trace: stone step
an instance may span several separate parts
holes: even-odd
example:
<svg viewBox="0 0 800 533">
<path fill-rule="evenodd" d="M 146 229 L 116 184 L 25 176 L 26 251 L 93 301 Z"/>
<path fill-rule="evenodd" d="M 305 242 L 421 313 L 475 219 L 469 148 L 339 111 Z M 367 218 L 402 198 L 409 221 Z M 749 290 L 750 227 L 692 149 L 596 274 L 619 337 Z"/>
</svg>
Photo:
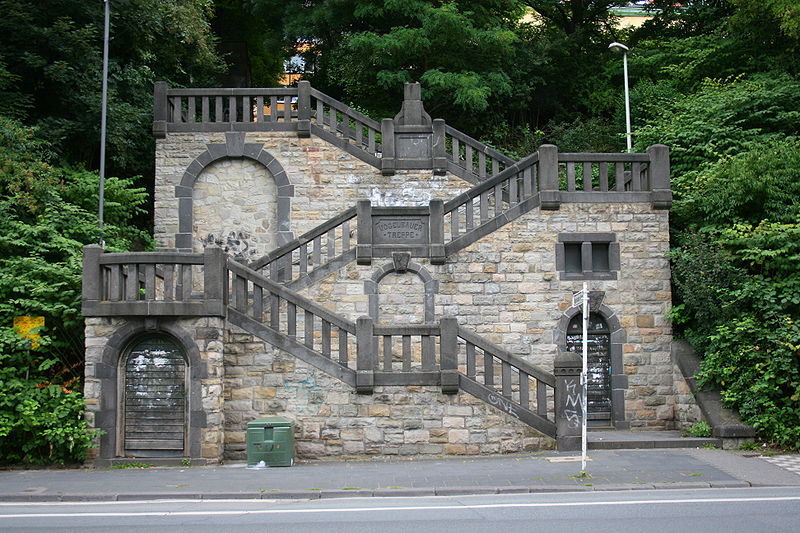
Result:
<svg viewBox="0 0 800 533">
<path fill-rule="evenodd" d="M 722 448 L 722 440 L 717 438 L 682 437 L 680 431 L 632 431 L 611 430 L 607 431 L 591 431 L 587 433 L 588 448 L 596 450 L 605 449 L 643 449 L 666 448 L 688 448 L 713 447 Z"/>
</svg>

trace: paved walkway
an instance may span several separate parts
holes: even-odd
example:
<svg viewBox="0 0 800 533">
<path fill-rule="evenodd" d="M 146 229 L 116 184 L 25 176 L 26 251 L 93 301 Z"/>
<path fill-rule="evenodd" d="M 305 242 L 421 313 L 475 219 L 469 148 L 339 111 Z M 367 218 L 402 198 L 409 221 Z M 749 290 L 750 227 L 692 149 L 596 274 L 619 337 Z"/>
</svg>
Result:
<svg viewBox="0 0 800 533">
<path fill-rule="evenodd" d="M 756 456 L 714 449 L 654 449 L 650 450 L 592 450 L 587 466 L 588 478 L 579 478 L 580 456 L 556 452 L 490 457 L 403 459 L 378 459 L 339 461 L 301 461 L 289 468 L 248 469 L 242 464 L 207 467 L 174 467 L 111 469 L 13 470 L 0 471 L 0 501 L 44 501 L 168 499 L 210 499 L 233 498 L 278 499 L 294 498 L 307 499 L 364 496 L 404 496 L 528 492 L 583 491 L 764 486 L 800 486 L 800 475 Z"/>
</svg>

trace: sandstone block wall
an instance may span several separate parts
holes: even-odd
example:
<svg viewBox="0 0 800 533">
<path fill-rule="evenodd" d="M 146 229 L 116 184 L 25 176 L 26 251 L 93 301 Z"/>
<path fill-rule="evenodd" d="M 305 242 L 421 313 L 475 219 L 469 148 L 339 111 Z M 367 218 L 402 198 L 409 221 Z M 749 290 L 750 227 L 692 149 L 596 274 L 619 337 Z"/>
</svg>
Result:
<svg viewBox="0 0 800 533">
<path fill-rule="evenodd" d="M 623 368 L 614 370 L 625 377 L 624 418 L 633 428 L 670 428 L 692 423 L 698 412 L 670 357 L 671 329 L 667 319 L 670 303 L 668 214 L 643 203 L 563 203 L 559 211 L 534 210 L 435 266 L 423 258 L 412 258 L 436 282 L 434 294 L 427 294 L 418 272 L 390 273 L 378 285 L 378 324 L 422 324 L 427 298 L 433 298 L 433 323 L 445 315 L 534 364 L 552 371 L 554 357 L 565 341 L 559 336 L 581 281 L 563 281 L 557 268 L 556 251 L 559 233 L 613 233 L 618 244 L 620 268 L 615 279 L 591 280 L 589 290 L 605 292 L 604 306 L 625 331 L 620 344 Z M 448 454 L 512 452 L 552 446 L 551 442 L 517 420 L 465 394 L 446 396 L 436 387 L 377 387 L 373 395 L 357 395 L 349 386 L 231 326 L 225 327 L 219 319 L 175 320 L 173 326 L 189 332 L 209 370 L 201 391 L 201 406 L 208 414 L 202 438 L 203 457 L 244 458 L 246 423 L 256 416 L 282 415 L 296 421 L 298 452 L 306 456 L 377 454 Z M 291 231 L 296 237 L 366 198 L 376 205 L 426 205 L 431 198 L 450 199 L 471 186 L 453 175 L 436 176 L 429 172 L 400 172 L 390 177 L 318 138 L 300 139 L 290 133 L 247 133 L 245 143 L 261 143 L 286 174 L 292 190 L 288 220 Z M 198 251 L 209 241 L 221 241 L 231 254 L 252 259 L 275 245 L 279 215 L 271 172 L 250 159 L 232 158 L 214 162 L 201 172 L 192 192 L 193 248 Z M 174 248 L 181 204 L 175 194 L 184 172 L 209 145 L 225 143 L 225 134 L 171 134 L 157 141 L 156 162 L 155 235 L 160 248 Z M 301 293 L 352 320 L 371 312 L 364 285 L 388 259 L 375 259 L 371 265 L 349 264 Z M 101 392 L 91 369 L 111 335 L 126 323 L 121 320 L 91 319 L 87 321 L 87 398 L 91 419 Z"/>
</svg>

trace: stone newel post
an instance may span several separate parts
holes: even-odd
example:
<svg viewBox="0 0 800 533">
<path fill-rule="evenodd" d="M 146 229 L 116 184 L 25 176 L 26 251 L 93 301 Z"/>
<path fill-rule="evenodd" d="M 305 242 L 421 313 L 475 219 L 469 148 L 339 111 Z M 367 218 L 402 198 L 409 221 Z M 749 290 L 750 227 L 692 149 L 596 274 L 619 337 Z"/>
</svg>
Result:
<svg viewBox="0 0 800 533">
<path fill-rule="evenodd" d="M 572 451 L 581 449 L 581 424 L 583 414 L 581 404 L 582 388 L 580 382 L 580 376 L 582 368 L 582 361 L 579 354 L 571 352 L 560 352 L 556 357 L 554 366 L 555 384 L 555 410 L 557 433 L 557 450 L 562 451 Z"/>
</svg>

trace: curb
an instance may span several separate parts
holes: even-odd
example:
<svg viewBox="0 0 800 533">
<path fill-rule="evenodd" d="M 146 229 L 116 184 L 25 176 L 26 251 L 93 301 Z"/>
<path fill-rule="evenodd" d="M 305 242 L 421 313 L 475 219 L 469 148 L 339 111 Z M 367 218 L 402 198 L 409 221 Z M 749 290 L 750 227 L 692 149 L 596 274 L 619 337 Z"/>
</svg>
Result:
<svg viewBox="0 0 800 533">
<path fill-rule="evenodd" d="M 0 502 L 88 502 L 170 500 L 284 500 L 290 499 L 307 500 L 377 497 L 383 498 L 388 497 L 454 496 L 488 494 L 527 494 L 563 492 L 595 492 L 690 489 L 763 487 L 772 485 L 752 485 L 749 481 L 732 480 L 730 481 L 658 483 L 629 483 L 594 485 L 565 485 L 531 486 L 413 488 L 359 490 L 346 490 L 342 489 L 254 492 L 180 493 L 130 493 L 108 494 L 10 494 L 0 495 Z"/>
</svg>

